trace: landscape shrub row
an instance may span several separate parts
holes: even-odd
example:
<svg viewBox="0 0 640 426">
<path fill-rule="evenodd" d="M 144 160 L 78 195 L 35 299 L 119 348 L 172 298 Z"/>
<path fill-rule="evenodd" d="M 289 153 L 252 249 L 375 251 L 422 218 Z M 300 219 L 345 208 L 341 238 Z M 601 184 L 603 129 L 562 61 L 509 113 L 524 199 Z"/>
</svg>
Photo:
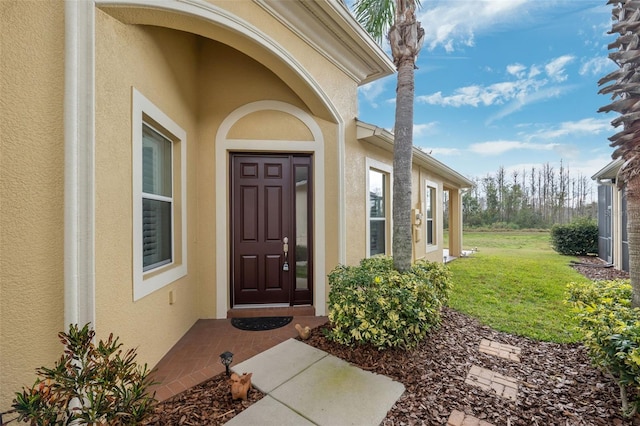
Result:
<svg viewBox="0 0 640 426">
<path fill-rule="evenodd" d="M 565 255 L 586 255 L 592 253 L 598 253 L 598 226 L 594 220 L 586 218 L 580 218 L 566 225 L 556 225 L 552 227 L 551 232 L 552 247 L 559 253 Z"/>
<path fill-rule="evenodd" d="M 619 385 L 623 415 L 633 417 L 639 409 L 640 401 L 631 395 L 640 395 L 640 309 L 631 307 L 631 286 L 628 280 L 613 280 L 611 281 L 598 281 L 586 283 L 572 283 L 568 285 L 568 302 L 571 303 L 578 320 L 581 332 L 592 362 L 604 372 L 614 378 Z"/>
<path fill-rule="evenodd" d="M 414 264 L 410 271 L 403 273 L 394 270 L 392 259 L 387 257 L 375 257 L 362 260 L 358 266 L 338 266 L 329 275 L 330 290 L 329 297 L 330 310 L 329 319 L 332 327 L 327 333 L 327 338 L 346 345 L 369 343 L 380 349 L 392 347 L 411 348 L 423 339 L 431 328 L 439 323 L 441 308 L 447 303 L 451 286 L 451 277 L 447 266 L 437 262 L 419 261 Z"/>
</svg>

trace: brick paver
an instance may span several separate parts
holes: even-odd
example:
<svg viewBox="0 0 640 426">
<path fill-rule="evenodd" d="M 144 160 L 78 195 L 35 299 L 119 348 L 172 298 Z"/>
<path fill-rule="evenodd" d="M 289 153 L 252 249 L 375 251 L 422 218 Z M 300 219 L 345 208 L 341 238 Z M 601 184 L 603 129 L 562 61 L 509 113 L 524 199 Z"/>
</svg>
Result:
<svg viewBox="0 0 640 426">
<path fill-rule="evenodd" d="M 485 421 L 464 413 L 460 411 L 454 410 L 450 415 L 447 422 L 447 426 L 494 426 L 494 425 Z"/>
<path fill-rule="evenodd" d="M 482 339 L 480 343 L 479 350 L 480 352 L 496 356 L 517 362 L 521 362 L 520 361 L 521 348 L 515 346 L 504 344 L 486 339 Z"/>
<path fill-rule="evenodd" d="M 473 365 L 470 370 L 464 383 L 479 387 L 485 390 L 493 390 L 501 397 L 515 401 L 517 398 L 518 385 L 516 379 L 492 371 L 488 369 Z"/>
</svg>

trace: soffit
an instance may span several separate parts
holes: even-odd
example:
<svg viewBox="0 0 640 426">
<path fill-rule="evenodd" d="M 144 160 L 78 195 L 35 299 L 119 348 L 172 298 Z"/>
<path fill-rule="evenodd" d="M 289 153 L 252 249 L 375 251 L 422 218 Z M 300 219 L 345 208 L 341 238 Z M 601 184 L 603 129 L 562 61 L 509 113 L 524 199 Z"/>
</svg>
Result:
<svg viewBox="0 0 640 426">
<path fill-rule="evenodd" d="M 227 45 L 247 55 L 268 68 L 290 87 L 305 103 L 313 114 L 332 122 L 336 120 L 335 112 L 329 107 L 328 101 L 313 82 L 313 78 L 284 48 L 258 29 L 224 8 L 204 0 L 182 0 L 168 1 L 146 0 L 93 0 L 98 8 L 114 18 L 126 24 L 139 25 L 150 25 L 174 29 L 200 35 Z M 287 1 L 283 3 L 298 3 Z"/>
<path fill-rule="evenodd" d="M 597 180 L 616 179 L 618 173 L 620 169 L 624 162 L 621 158 L 612 161 L 600 170 L 594 174 L 591 178 L 593 180 Z"/>
<path fill-rule="evenodd" d="M 291 1 L 272 0 L 254 0 L 254 2 L 263 8 L 315 50 L 332 62 L 336 66 L 352 78 L 359 86 L 394 73 L 396 68 L 386 53 L 357 22 L 343 2 L 338 0 Z"/>
</svg>

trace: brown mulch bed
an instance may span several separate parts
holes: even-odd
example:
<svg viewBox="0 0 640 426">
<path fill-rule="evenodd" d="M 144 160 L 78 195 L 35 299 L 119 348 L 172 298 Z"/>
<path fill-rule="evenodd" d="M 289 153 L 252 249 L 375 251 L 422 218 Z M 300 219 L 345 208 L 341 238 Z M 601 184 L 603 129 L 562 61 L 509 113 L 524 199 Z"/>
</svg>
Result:
<svg viewBox="0 0 640 426">
<path fill-rule="evenodd" d="M 640 425 L 640 420 L 628 421 L 620 416 L 619 390 L 615 382 L 591 366 L 584 348 L 578 344 L 558 344 L 534 341 L 527 338 L 505 334 L 482 325 L 476 320 L 450 309 L 444 309 L 442 325 L 416 348 L 410 351 L 395 350 L 379 351 L 374 348 L 362 346 L 347 348 L 327 340 L 322 333 L 322 327 L 315 329 L 307 343 L 367 370 L 388 376 L 404 384 L 407 389 L 384 420 L 383 425 L 445 425 L 452 410 L 459 410 L 496 425 L 601 425 L 605 426 Z M 156 412 L 148 424 L 161 425 L 221 425 L 264 396 L 256 389 L 250 390 L 248 401 L 231 401 L 226 375 L 219 375 L 158 405 Z M 518 379 L 520 383 L 517 402 L 512 402 L 463 382 L 472 364 Z M 603 266 L 603 262 L 596 258 L 584 257 L 573 267 L 590 279 L 628 278 L 628 273 Z M 477 348 L 482 338 L 520 347 L 522 351 L 520 364 L 480 353 Z"/>
</svg>

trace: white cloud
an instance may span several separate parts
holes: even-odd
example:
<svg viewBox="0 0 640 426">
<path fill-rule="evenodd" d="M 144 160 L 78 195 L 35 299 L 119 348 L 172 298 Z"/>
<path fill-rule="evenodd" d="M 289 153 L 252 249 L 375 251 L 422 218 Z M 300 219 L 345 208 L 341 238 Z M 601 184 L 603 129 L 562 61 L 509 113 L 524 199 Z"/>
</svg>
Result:
<svg viewBox="0 0 640 426">
<path fill-rule="evenodd" d="M 503 140 L 496 141 L 490 141 L 472 144 L 468 147 L 471 152 L 483 155 L 490 156 L 500 155 L 513 150 L 525 150 L 548 151 L 558 149 L 558 144 L 553 143 L 545 144 L 538 144 L 527 142 Z"/>
<path fill-rule="evenodd" d="M 455 51 L 460 46 L 473 46 L 476 32 L 492 31 L 502 24 L 514 24 L 514 17 L 522 17 L 522 13 L 526 5 L 531 8 L 543 2 L 528 0 L 493 0 L 491 1 L 463 1 L 453 2 L 449 1 L 429 2 L 424 3 L 425 8 L 419 12 L 417 17 L 425 31 L 425 48 L 432 50 L 441 45 L 447 52 Z"/>
<path fill-rule="evenodd" d="M 531 85 L 536 86 L 535 81 L 527 80 L 521 80 L 513 82 L 500 82 L 485 87 L 478 85 L 467 86 L 456 89 L 452 95 L 448 96 L 443 96 L 442 92 L 433 93 L 435 94 L 416 96 L 416 102 L 437 105 L 458 107 L 465 106 L 471 106 L 476 107 L 480 105 L 487 106 L 497 104 L 502 104 L 512 99 L 520 94 L 525 93 L 529 90 Z"/>
<path fill-rule="evenodd" d="M 598 134 L 604 132 L 611 131 L 612 127 L 608 118 L 599 119 L 591 118 L 587 118 L 577 121 L 563 122 L 552 128 L 540 130 L 528 136 L 526 140 L 539 139 L 554 139 L 562 137 L 590 134 Z"/>
<path fill-rule="evenodd" d="M 413 133 L 414 137 L 417 137 L 432 133 L 434 132 L 438 122 L 428 122 L 430 123 L 414 124 L 413 129 Z"/>
<path fill-rule="evenodd" d="M 377 99 L 384 91 L 385 87 L 384 87 L 386 79 L 380 79 L 367 84 L 358 88 L 358 91 L 362 98 L 368 102 L 372 107 L 377 108 Z"/>
<path fill-rule="evenodd" d="M 518 63 L 515 63 L 507 66 L 507 73 L 514 76 L 522 78 L 524 76 L 524 72 L 527 68 L 523 65 Z"/>
<path fill-rule="evenodd" d="M 533 78 L 540 74 L 541 72 L 538 66 L 534 65 L 532 66 L 531 67 L 529 73 L 529 78 Z"/>
<path fill-rule="evenodd" d="M 524 64 L 516 63 L 506 66 L 506 75 L 516 78 L 512 81 L 502 81 L 487 86 L 473 85 L 457 88 L 449 95 L 445 95 L 441 91 L 428 95 L 415 96 L 418 103 L 456 107 L 469 106 L 476 107 L 481 106 L 506 105 L 503 109 L 488 119 L 487 124 L 511 114 L 521 109 L 528 104 L 541 101 L 559 96 L 572 88 L 571 86 L 548 86 L 554 81 L 562 81 L 568 79 L 564 67 L 575 59 L 572 55 L 563 55 L 548 62 L 544 67 L 548 78 L 544 77 L 538 65 L 531 65 L 528 69 Z"/>
<path fill-rule="evenodd" d="M 564 55 L 559 57 L 552 60 L 545 65 L 545 71 L 551 80 L 560 82 L 567 80 L 568 76 L 566 74 L 565 67 L 575 59 L 575 57 L 571 55 Z"/>
<path fill-rule="evenodd" d="M 556 86 L 537 90 L 539 86 L 535 86 L 533 90 L 521 93 L 502 109 L 488 119 L 485 123 L 488 125 L 499 119 L 503 118 L 520 110 L 527 105 L 538 102 L 545 101 L 552 98 L 558 97 L 572 88 L 571 86 Z M 547 84 L 545 80 L 542 84 Z"/>
<path fill-rule="evenodd" d="M 602 77 L 617 68 L 613 61 L 606 57 L 596 57 L 587 60 L 583 62 L 580 68 L 579 73 L 581 75 L 598 76 Z"/>
</svg>

